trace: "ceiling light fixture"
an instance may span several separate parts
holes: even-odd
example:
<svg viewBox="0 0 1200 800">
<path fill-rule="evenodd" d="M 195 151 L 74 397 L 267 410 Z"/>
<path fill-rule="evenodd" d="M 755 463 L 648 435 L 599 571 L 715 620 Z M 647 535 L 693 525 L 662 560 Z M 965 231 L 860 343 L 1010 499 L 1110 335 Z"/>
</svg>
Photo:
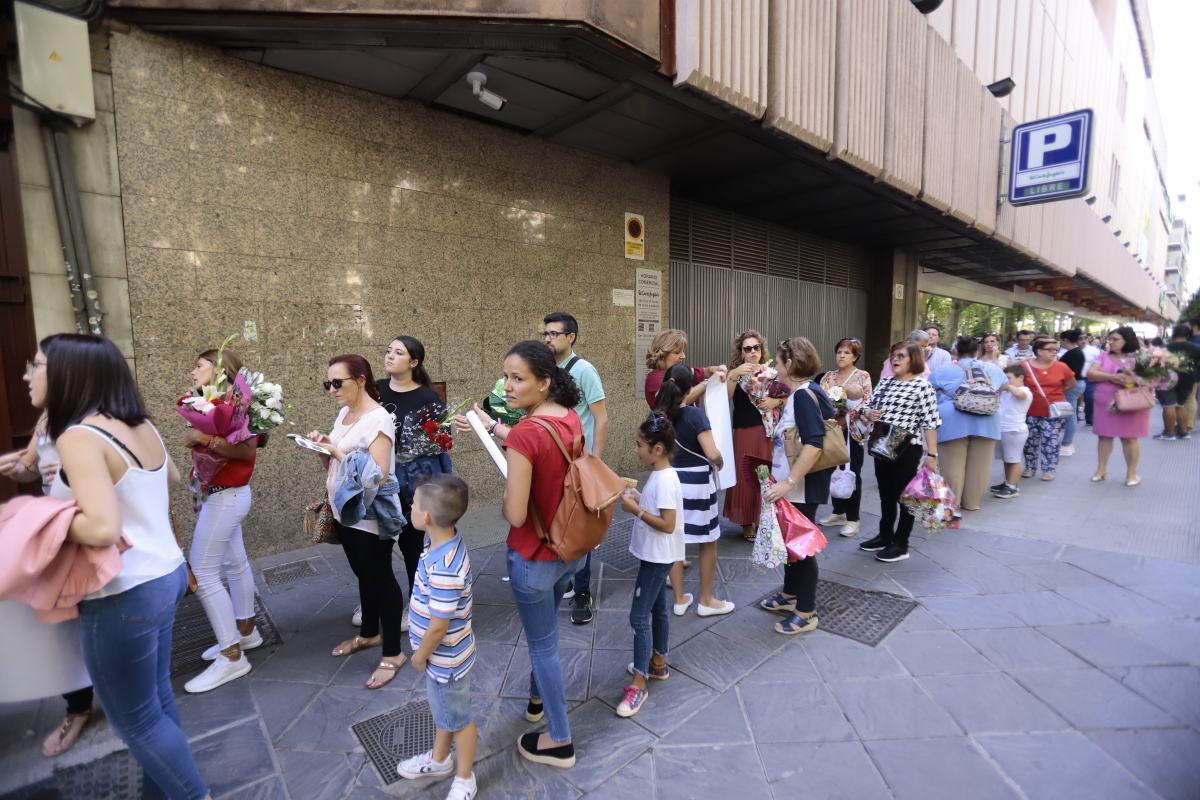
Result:
<svg viewBox="0 0 1200 800">
<path fill-rule="evenodd" d="M 471 71 L 465 77 L 467 82 L 471 84 L 473 94 L 482 103 L 495 111 L 501 111 L 507 101 L 505 98 L 484 88 L 487 82 L 487 75 L 480 71 Z"/>
<path fill-rule="evenodd" d="M 1014 90 L 1016 85 L 1014 80 L 1010 77 L 1006 77 L 987 86 L 988 91 L 996 98 L 1002 98 L 1008 96 Z"/>
</svg>

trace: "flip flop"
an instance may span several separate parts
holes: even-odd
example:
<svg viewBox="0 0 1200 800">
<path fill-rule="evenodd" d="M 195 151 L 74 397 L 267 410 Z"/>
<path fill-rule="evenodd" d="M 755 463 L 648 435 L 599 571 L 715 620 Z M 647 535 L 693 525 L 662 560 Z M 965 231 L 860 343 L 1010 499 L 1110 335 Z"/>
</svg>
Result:
<svg viewBox="0 0 1200 800">
<path fill-rule="evenodd" d="M 394 680 L 400 668 L 404 666 L 408 658 L 404 658 L 399 664 L 395 664 L 381 660 L 364 686 L 369 689 L 373 690 L 382 688 Z M 387 673 L 390 673 L 386 679 L 378 683 L 373 683 L 376 674 L 379 670 L 383 670 Z"/>
<path fill-rule="evenodd" d="M 68 714 L 55 731 L 50 734 L 43 743 L 42 752 L 45 757 L 52 758 L 63 754 L 75 744 L 91 717 L 93 711 L 89 711 L 78 714 Z"/>
<path fill-rule="evenodd" d="M 379 646 L 378 643 L 371 643 L 365 638 L 360 636 L 356 636 L 351 639 L 344 642 L 331 651 L 331 655 L 335 657 L 343 657 L 352 655 L 360 651 L 374 647 Z M 347 647 L 347 641 L 350 645 Z"/>
</svg>

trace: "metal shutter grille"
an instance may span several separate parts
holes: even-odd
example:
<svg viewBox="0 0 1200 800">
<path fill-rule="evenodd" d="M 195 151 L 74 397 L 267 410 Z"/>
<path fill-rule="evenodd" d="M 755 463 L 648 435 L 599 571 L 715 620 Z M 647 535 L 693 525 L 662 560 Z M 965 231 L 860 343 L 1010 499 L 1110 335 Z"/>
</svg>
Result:
<svg viewBox="0 0 1200 800">
<path fill-rule="evenodd" d="M 768 273 L 770 224 L 744 217 L 736 217 L 734 222 L 733 255 L 732 268 L 743 271 L 764 274 Z"/>
<path fill-rule="evenodd" d="M 798 262 L 797 275 L 798 279 L 821 283 L 825 282 L 826 265 L 825 248 L 826 243 L 824 239 L 805 234 L 798 234 Z"/>
</svg>

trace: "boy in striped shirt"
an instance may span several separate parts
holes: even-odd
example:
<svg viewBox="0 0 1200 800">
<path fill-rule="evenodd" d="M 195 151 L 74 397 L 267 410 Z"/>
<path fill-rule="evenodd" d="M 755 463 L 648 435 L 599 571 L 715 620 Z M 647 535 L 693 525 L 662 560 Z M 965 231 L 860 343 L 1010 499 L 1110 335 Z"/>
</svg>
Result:
<svg viewBox="0 0 1200 800">
<path fill-rule="evenodd" d="M 467 484 L 455 474 L 436 474 L 416 486 L 411 512 L 412 526 L 428 535 L 429 543 L 418 564 L 409 607 L 409 635 L 413 652 L 411 664 L 426 675 L 428 700 L 436 729 L 434 749 L 398 764 L 397 771 L 404 778 L 444 777 L 455 773 L 447 800 L 472 800 L 478 791 L 472 765 L 477 741 L 477 727 L 471 716 L 469 670 L 474 662 L 476 649 L 472 627 L 472 576 L 466 544 L 454 528 L 469 504 Z M 451 742 L 457 752 L 457 765 L 450 763 Z"/>
</svg>

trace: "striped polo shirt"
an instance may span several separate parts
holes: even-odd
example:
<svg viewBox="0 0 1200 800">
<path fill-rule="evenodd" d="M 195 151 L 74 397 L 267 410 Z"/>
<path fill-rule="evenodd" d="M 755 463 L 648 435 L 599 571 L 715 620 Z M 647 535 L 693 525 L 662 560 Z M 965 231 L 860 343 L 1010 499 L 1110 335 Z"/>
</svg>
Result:
<svg viewBox="0 0 1200 800">
<path fill-rule="evenodd" d="M 438 547 L 426 549 L 419 560 L 409 606 L 409 637 L 414 652 L 418 649 L 428 629 L 431 618 L 449 619 L 449 628 L 442 641 L 431 654 L 427 663 L 427 675 L 441 683 L 457 680 L 466 675 L 474 662 L 476 649 L 472 626 L 472 576 L 467 546 L 458 534 Z"/>
</svg>

